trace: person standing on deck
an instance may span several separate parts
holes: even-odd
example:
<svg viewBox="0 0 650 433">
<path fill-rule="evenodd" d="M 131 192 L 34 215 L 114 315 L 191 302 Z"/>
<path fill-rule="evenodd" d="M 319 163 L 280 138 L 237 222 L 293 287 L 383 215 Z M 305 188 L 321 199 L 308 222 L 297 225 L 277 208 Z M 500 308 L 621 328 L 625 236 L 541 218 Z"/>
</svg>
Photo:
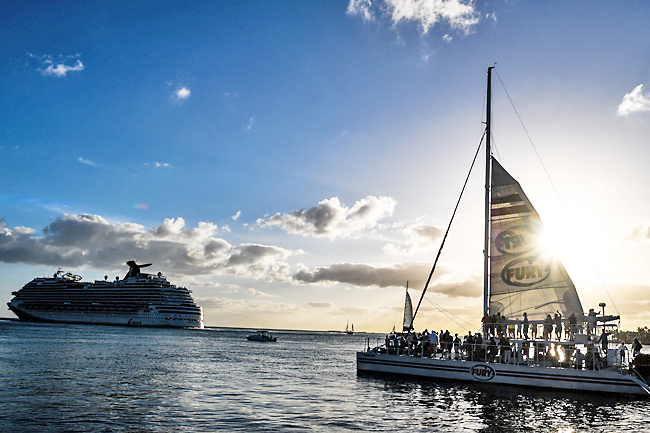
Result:
<svg viewBox="0 0 650 433">
<path fill-rule="evenodd" d="M 473 356 L 475 340 L 475 336 L 472 335 L 471 331 L 469 331 L 467 336 L 466 339 L 466 345 L 465 349 L 466 359 L 473 360 Z"/>
<path fill-rule="evenodd" d="M 529 323 L 527 315 L 526 311 L 525 313 L 524 311 L 523 316 L 524 316 L 522 324 L 523 330 L 523 335 L 524 339 L 528 339 L 528 333 Z"/>
<path fill-rule="evenodd" d="M 491 334 L 492 324 L 492 317 L 486 314 L 482 319 L 483 325 L 483 332 L 486 337 Z"/>
<path fill-rule="evenodd" d="M 577 319 L 574 312 L 569 317 L 570 337 L 571 340 L 574 340 L 574 337 L 577 331 Z"/>
<path fill-rule="evenodd" d="M 484 360 L 483 352 L 482 354 L 483 346 L 483 338 L 481 333 L 477 333 L 474 339 L 474 359 L 477 360 Z"/>
<path fill-rule="evenodd" d="M 604 327 L 601 335 L 598 340 L 601 344 L 602 351 L 604 352 L 605 356 L 607 355 L 608 345 L 608 336 L 611 333 L 607 333 Z"/>
<path fill-rule="evenodd" d="M 546 340 L 550 340 L 552 335 L 553 327 L 553 320 L 549 314 L 544 320 L 543 325 L 543 339 Z"/>
<path fill-rule="evenodd" d="M 438 340 L 439 342 L 438 336 L 435 331 L 432 331 L 429 335 L 430 349 L 431 353 L 431 357 L 434 358 L 437 351 Z"/>
<path fill-rule="evenodd" d="M 501 362 L 504 363 L 509 364 L 510 361 L 511 351 L 510 341 L 507 335 L 503 335 L 500 340 L 499 342 L 500 352 L 501 356 L 500 357 Z"/>
<path fill-rule="evenodd" d="M 575 368 L 580 369 L 582 369 L 584 364 L 585 358 L 584 354 L 582 353 L 580 349 L 576 349 L 575 356 L 574 354 L 575 362 Z"/>
<path fill-rule="evenodd" d="M 621 364 L 622 366 L 626 359 L 627 346 L 626 348 L 625 341 L 622 341 L 618 348 L 620 357 Z"/>
<path fill-rule="evenodd" d="M 633 358 L 641 352 L 642 345 L 638 339 L 639 338 L 634 338 L 632 346 L 632 356 Z"/>
<path fill-rule="evenodd" d="M 595 331 L 596 319 L 596 314 L 597 314 L 593 308 L 591 309 L 590 309 L 588 314 L 587 317 L 587 335 L 589 335 L 593 332 Z"/>
<path fill-rule="evenodd" d="M 555 330 L 556 338 L 558 341 L 561 340 L 562 330 L 562 318 L 561 314 L 557 311 L 554 318 Z"/>
<path fill-rule="evenodd" d="M 458 334 L 456 333 L 453 340 L 454 355 L 454 359 L 460 359 L 460 354 L 461 344 L 462 342 L 458 336 Z"/>
</svg>

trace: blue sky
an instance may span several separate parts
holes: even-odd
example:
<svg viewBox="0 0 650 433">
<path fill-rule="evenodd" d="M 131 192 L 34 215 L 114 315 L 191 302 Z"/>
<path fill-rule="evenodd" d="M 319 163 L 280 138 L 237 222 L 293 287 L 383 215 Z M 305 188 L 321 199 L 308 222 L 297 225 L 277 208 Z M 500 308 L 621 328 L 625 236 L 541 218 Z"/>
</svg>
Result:
<svg viewBox="0 0 650 433">
<path fill-rule="evenodd" d="M 556 229 L 564 260 L 587 309 L 612 300 L 626 330 L 645 325 L 650 298 L 645 272 L 650 242 L 650 204 L 646 198 L 650 101 L 650 64 L 649 6 L 642 2 L 578 2 L 356 0 L 319 2 L 38 2 L 10 2 L 0 7 L 0 122 L 0 300 L 6 304 L 14 291 L 34 277 L 52 274 L 59 266 L 91 280 L 125 273 L 125 261 L 152 262 L 174 282 L 190 286 L 205 311 L 206 325 L 309 329 L 342 329 L 350 319 L 357 329 L 384 332 L 399 323 L 406 279 L 418 298 L 482 132 L 486 69 L 496 62 L 493 129 L 498 158 L 521 184 L 549 227 Z M 476 330 L 481 310 L 482 175 L 479 170 L 472 178 L 421 317 L 420 327 Z M 502 79 L 527 129 L 521 126 L 500 83 Z M 525 131 L 542 158 L 541 166 Z"/>
</svg>

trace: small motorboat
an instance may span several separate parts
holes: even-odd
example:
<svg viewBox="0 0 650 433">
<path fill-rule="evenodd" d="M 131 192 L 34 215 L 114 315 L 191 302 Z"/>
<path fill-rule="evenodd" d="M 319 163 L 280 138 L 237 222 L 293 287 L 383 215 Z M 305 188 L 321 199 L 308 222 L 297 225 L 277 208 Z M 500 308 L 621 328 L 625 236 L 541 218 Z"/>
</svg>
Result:
<svg viewBox="0 0 650 433">
<path fill-rule="evenodd" d="M 248 335 L 246 338 L 250 341 L 271 342 L 276 342 L 277 338 L 273 336 L 266 331 L 265 331 L 259 330 L 261 331 L 258 331 L 254 334 Z"/>
</svg>

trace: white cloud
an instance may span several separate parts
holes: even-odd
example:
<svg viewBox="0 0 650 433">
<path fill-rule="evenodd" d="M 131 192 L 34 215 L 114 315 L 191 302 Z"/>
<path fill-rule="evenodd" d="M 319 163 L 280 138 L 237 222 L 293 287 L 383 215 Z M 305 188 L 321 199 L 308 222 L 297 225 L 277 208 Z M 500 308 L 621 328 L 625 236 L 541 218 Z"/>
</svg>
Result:
<svg viewBox="0 0 650 433">
<path fill-rule="evenodd" d="M 451 42 L 453 38 L 450 35 L 446 34 L 444 35 L 443 35 L 442 39 L 447 42 Z"/>
<path fill-rule="evenodd" d="M 195 228 L 186 228 L 184 219 L 167 219 L 159 226 L 149 229 L 134 223 L 110 223 L 98 215 L 75 215 L 63 214 L 42 231 L 42 236 L 37 236 L 34 230 L 22 226 L 10 230 L 0 218 L 0 261 L 7 263 L 24 263 L 37 265 L 79 267 L 86 266 L 104 270 L 123 269 L 127 260 L 134 259 L 153 263 L 171 273 L 193 276 L 202 275 L 233 275 L 265 280 L 288 281 L 292 278 L 286 259 L 294 253 L 279 247 L 255 244 L 230 245 L 226 240 L 216 237 L 217 228 L 213 223 L 201 222 Z"/>
<path fill-rule="evenodd" d="M 31 53 L 27 53 L 26 56 L 35 61 L 40 65 L 35 69 L 45 76 L 65 77 L 70 72 L 79 72 L 85 69 L 85 67 L 82 62 L 78 59 L 81 54 L 69 55 L 65 56 L 59 55 L 56 60 L 50 55 L 35 55 Z M 72 60 L 76 58 L 76 62 Z M 67 63 L 72 62 L 72 65 Z"/>
<path fill-rule="evenodd" d="M 335 306 L 335 304 L 330 302 L 311 302 L 307 303 L 307 305 L 313 308 L 334 308 Z"/>
<path fill-rule="evenodd" d="M 419 223 L 414 223 L 402 228 L 398 228 L 397 233 L 403 241 L 399 244 L 389 243 L 382 248 L 385 252 L 393 254 L 410 254 L 428 250 L 437 245 L 437 241 L 442 237 L 443 229 L 437 226 Z"/>
<path fill-rule="evenodd" d="M 361 15 L 364 21 L 374 21 L 374 16 L 371 10 L 372 4 L 371 0 L 350 0 L 349 5 L 348 3 L 347 13 L 351 15 Z"/>
<path fill-rule="evenodd" d="M 360 231 L 375 228 L 380 220 L 393 214 L 396 202 L 393 198 L 369 196 L 356 202 L 352 209 L 342 205 L 337 197 L 332 198 L 321 201 L 318 205 L 307 210 L 302 209 L 286 214 L 277 214 L 266 219 L 258 219 L 257 225 L 261 227 L 270 227 L 277 226 L 289 233 L 307 236 L 335 238 L 351 236 Z"/>
<path fill-rule="evenodd" d="M 54 75 L 58 77 L 63 77 L 67 75 L 67 73 L 71 71 L 76 72 L 84 70 L 84 64 L 79 60 L 77 60 L 74 66 L 69 66 L 62 63 L 56 64 L 50 64 L 46 69 L 41 71 L 43 75 Z"/>
<path fill-rule="evenodd" d="M 231 217 L 234 221 L 238 220 L 241 215 L 241 211 L 238 211 L 236 214 Z"/>
<path fill-rule="evenodd" d="M 180 100 L 184 100 L 189 98 L 191 94 L 191 90 L 185 87 L 181 87 L 181 88 L 176 90 L 175 94 L 177 99 Z"/>
<path fill-rule="evenodd" d="M 405 287 L 407 280 L 410 287 L 420 291 L 423 287 L 431 270 L 431 263 L 416 263 L 415 262 L 385 265 L 375 265 L 352 263 L 342 263 L 334 264 L 328 267 L 318 267 L 312 271 L 303 266 L 293 277 L 297 282 L 315 284 L 324 284 L 341 283 L 354 285 L 360 287 Z M 482 295 L 482 278 L 477 275 L 462 275 L 449 268 L 438 266 L 428 288 L 430 292 L 441 293 L 451 297 L 477 297 Z"/>
<path fill-rule="evenodd" d="M 79 157 L 78 160 L 80 163 L 93 167 L 100 167 L 100 165 L 90 160 L 83 158 Z"/>
<path fill-rule="evenodd" d="M 643 84 L 640 84 L 629 93 L 624 96 L 622 101 L 618 107 L 618 116 L 626 116 L 631 113 L 638 112 L 650 111 L 650 94 L 642 94 Z"/>
<path fill-rule="evenodd" d="M 153 166 L 157 168 L 165 168 L 172 167 L 172 165 L 170 163 L 158 162 L 147 163 L 149 162 L 142 164 L 145 166 L 149 166 L 149 165 Z"/>
<path fill-rule="evenodd" d="M 418 23 L 422 33 L 426 33 L 440 22 L 446 22 L 452 28 L 461 30 L 466 33 L 470 33 L 472 29 L 479 21 L 479 15 L 475 8 L 474 0 L 378 0 L 374 2 L 367 0 L 350 0 L 347 11 L 351 15 L 361 15 L 365 21 L 374 21 L 375 11 L 381 14 L 388 14 L 392 23 L 396 24 L 402 21 L 413 21 Z"/>
<path fill-rule="evenodd" d="M 249 120 L 248 124 L 244 125 L 243 126 L 244 129 L 248 131 L 252 130 L 254 122 L 254 118 L 251 117 Z"/>
<path fill-rule="evenodd" d="M 269 294 L 265 292 L 255 289 L 251 288 L 247 288 L 249 289 L 246 289 L 246 293 L 258 297 L 278 297 L 278 295 Z"/>
</svg>

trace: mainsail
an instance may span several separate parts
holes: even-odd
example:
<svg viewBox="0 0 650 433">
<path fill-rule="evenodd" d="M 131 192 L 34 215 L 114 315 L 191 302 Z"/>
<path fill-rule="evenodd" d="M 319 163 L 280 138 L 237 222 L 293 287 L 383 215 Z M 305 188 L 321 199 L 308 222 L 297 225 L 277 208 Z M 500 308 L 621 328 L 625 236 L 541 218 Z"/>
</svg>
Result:
<svg viewBox="0 0 650 433">
<path fill-rule="evenodd" d="M 411 299 L 407 287 L 405 302 L 404 315 L 403 328 L 403 332 L 408 332 L 412 329 L 413 315 L 413 311 Z"/>
<path fill-rule="evenodd" d="M 547 254 L 540 245 L 543 234 L 543 227 L 539 216 L 519 184 L 496 160 L 492 157 L 490 255 L 490 280 L 489 311 L 491 315 L 498 313 L 510 320 L 522 320 L 524 311 L 530 321 L 543 321 L 549 313 L 552 317 L 558 310 L 565 319 L 572 313 L 579 317 L 583 315 L 583 310 L 575 287 L 560 260 Z"/>
</svg>

